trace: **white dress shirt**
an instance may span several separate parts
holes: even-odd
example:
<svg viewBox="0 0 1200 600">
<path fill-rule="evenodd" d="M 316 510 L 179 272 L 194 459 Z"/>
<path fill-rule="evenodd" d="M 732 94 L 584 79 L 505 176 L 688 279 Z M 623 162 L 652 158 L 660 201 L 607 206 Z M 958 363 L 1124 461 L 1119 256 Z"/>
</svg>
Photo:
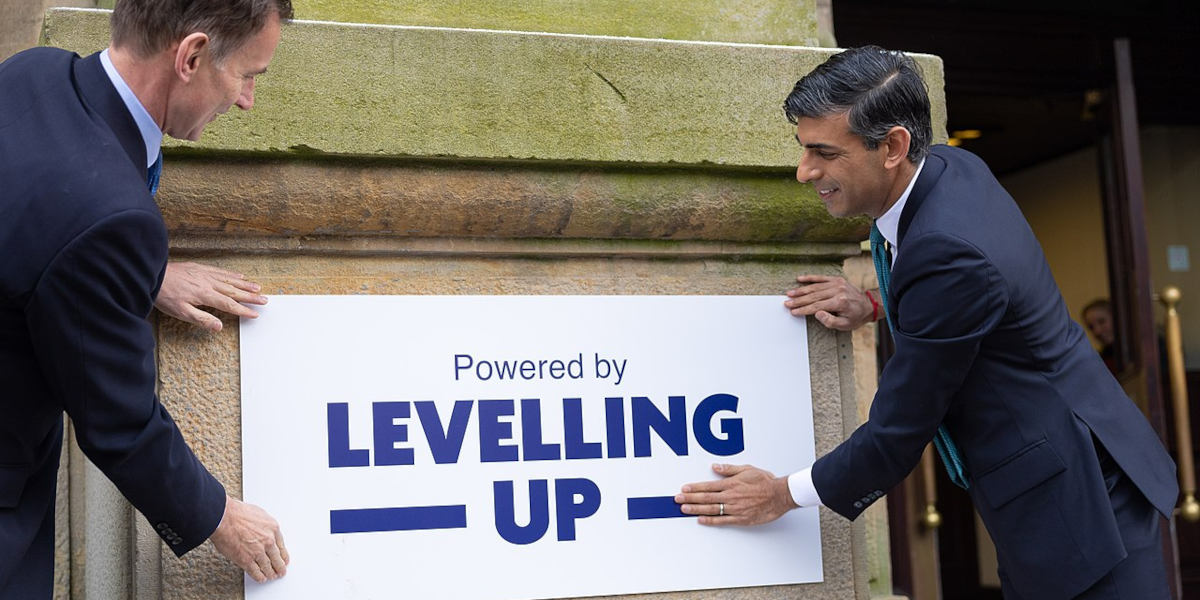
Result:
<svg viewBox="0 0 1200 600">
<path fill-rule="evenodd" d="M 127 84 L 113 65 L 106 49 L 100 54 L 100 60 L 106 73 L 135 121 L 146 147 L 146 169 L 150 168 L 158 158 L 160 150 L 163 134 L 157 124 Z"/>
<path fill-rule="evenodd" d="M 900 198 L 882 215 L 874 222 L 891 248 L 892 263 L 894 263 L 898 254 L 898 247 L 897 243 L 899 220 L 911 192 L 925 163 L 924 158 L 918 165 L 912 177 Z M 788 487 L 793 499 L 798 506 L 803 507 L 821 505 L 821 501 L 813 483 L 810 466 L 802 470 L 792 474 L 788 478 Z"/>
</svg>

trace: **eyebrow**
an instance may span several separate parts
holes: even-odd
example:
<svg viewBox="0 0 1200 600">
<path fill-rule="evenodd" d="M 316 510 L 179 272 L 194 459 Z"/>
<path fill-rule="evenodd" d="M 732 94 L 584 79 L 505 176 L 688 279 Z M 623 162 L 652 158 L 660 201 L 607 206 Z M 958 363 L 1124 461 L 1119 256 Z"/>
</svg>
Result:
<svg viewBox="0 0 1200 600">
<path fill-rule="evenodd" d="M 832 145 L 821 143 L 814 143 L 806 144 L 801 141 L 798 135 L 793 135 L 797 142 L 799 144 L 806 149 L 836 151 L 840 151 L 840 148 Z"/>
</svg>

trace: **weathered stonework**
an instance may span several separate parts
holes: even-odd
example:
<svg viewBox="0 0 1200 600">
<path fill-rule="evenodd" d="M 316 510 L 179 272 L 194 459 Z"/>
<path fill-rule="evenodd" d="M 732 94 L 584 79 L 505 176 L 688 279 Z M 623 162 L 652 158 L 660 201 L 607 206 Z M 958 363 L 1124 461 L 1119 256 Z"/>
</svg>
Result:
<svg viewBox="0 0 1200 600">
<path fill-rule="evenodd" d="M 296 17 L 309 20 L 561 33 L 801 46 L 816 46 L 818 38 L 816 20 L 806 17 L 815 13 L 816 0 L 641 0 L 634 2 L 623 0 L 425 0 L 400 2 L 345 2 L 334 0 L 295 0 Z"/>
<path fill-rule="evenodd" d="M 250 152 L 315 159 L 329 155 L 490 159 L 592 164 L 687 165 L 794 169 L 800 153 L 780 106 L 796 80 L 837 51 L 828 49 L 615 38 L 590 36 L 297 22 L 287 27 L 269 73 L 258 80 L 255 111 L 232 111 L 208 127 L 201 143 L 170 142 L 168 148 L 185 147 L 211 152 Z M 84 53 L 102 49 L 107 43 L 107 21 L 95 11 L 51 11 L 46 19 L 45 42 Z M 932 98 L 941 98 L 941 60 L 927 55 L 915 55 L 929 78 Z M 936 133 L 944 134 L 945 102 L 934 102 Z"/>
</svg>

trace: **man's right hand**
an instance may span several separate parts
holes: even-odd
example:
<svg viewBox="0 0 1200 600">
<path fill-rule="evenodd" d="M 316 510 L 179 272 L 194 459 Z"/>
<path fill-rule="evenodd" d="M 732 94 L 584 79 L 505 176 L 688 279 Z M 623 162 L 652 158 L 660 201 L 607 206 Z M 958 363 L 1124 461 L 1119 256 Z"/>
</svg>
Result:
<svg viewBox="0 0 1200 600">
<path fill-rule="evenodd" d="M 794 316 L 813 316 L 827 328 L 844 331 L 850 331 L 884 316 L 882 304 L 876 289 L 874 299 L 879 306 L 877 310 L 864 291 L 860 290 L 841 277 L 816 275 L 802 275 L 797 277 L 800 287 L 788 290 L 785 305 Z"/>
<path fill-rule="evenodd" d="M 225 512 L 221 522 L 210 538 L 218 552 L 236 564 L 256 581 L 261 583 L 281 577 L 285 574 L 289 558 L 277 521 L 261 508 L 227 496 Z"/>
</svg>

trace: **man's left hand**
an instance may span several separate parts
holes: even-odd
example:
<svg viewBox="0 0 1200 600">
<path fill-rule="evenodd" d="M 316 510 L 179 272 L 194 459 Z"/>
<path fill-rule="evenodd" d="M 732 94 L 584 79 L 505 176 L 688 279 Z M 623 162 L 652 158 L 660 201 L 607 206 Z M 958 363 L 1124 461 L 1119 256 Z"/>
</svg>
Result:
<svg viewBox="0 0 1200 600">
<path fill-rule="evenodd" d="M 199 308 L 205 306 L 239 317 L 256 318 L 258 313 L 240 303 L 263 305 L 267 303 L 267 298 L 259 294 L 260 286 L 246 279 L 245 275 L 203 264 L 169 262 L 163 282 L 155 302 L 156 308 L 165 314 L 214 332 L 222 330 L 222 324 L 219 318 Z"/>
<path fill-rule="evenodd" d="M 792 497 L 785 477 L 776 477 L 770 472 L 748 465 L 714 464 L 712 470 L 725 478 L 714 481 L 691 483 L 683 486 L 681 493 L 675 496 L 675 502 L 681 505 L 682 513 L 699 515 L 698 522 L 705 525 L 756 525 L 771 522 L 797 506 Z"/>
</svg>

